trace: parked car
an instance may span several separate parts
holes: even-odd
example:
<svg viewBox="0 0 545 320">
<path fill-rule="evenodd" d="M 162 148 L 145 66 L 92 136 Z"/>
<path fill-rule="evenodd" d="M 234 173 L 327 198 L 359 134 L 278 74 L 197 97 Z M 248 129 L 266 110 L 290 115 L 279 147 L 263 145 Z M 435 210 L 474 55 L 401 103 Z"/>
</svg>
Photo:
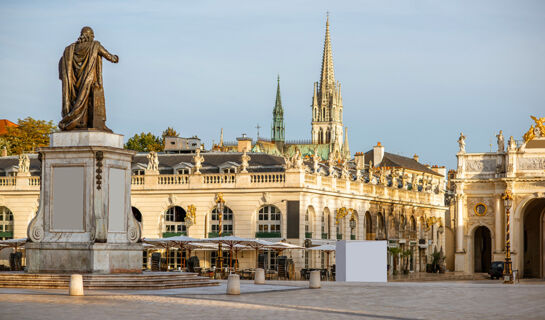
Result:
<svg viewBox="0 0 545 320">
<path fill-rule="evenodd" d="M 502 276 L 503 278 L 504 262 L 502 261 L 495 261 L 491 263 L 491 266 L 488 272 L 491 278 L 492 279 L 496 279 L 494 278 L 500 279 Z"/>
</svg>

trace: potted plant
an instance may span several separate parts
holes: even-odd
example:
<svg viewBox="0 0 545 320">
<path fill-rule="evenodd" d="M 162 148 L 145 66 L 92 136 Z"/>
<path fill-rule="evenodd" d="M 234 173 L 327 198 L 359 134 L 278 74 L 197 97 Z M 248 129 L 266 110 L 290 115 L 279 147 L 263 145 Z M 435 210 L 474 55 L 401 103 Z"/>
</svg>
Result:
<svg viewBox="0 0 545 320">
<path fill-rule="evenodd" d="M 393 258 L 393 275 L 397 275 L 397 262 L 399 254 L 403 251 L 398 247 L 391 247 L 388 249 Z"/>
<path fill-rule="evenodd" d="M 404 274 L 408 274 L 409 273 L 408 266 L 408 262 L 413 252 L 409 249 L 410 250 L 405 250 L 401 252 L 401 254 L 403 258 L 403 272 Z"/>
</svg>

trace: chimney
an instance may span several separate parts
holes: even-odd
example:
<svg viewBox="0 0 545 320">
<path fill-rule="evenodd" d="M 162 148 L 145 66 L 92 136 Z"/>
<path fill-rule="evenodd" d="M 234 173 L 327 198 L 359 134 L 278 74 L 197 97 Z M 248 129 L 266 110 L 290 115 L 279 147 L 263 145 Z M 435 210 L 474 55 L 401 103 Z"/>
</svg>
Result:
<svg viewBox="0 0 545 320">
<path fill-rule="evenodd" d="M 242 136 L 237 138 L 238 143 L 237 147 L 237 151 L 240 152 L 250 152 L 252 147 L 252 139 L 246 136 L 247 135 L 243 133 Z"/>
<path fill-rule="evenodd" d="M 356 168 L 359 170 L 363 170 L 364 168 L 365 160 L 364 153 L 362 152 L 356 152 L 354 158 L 356 164 Z"/>
<path fill-rule="evenodd" d="M 375 167 L 378 167 L 381 162 L 382 162 L 384 154 L 384 148 L 379 141 L 378 141 L 376 146 L 374 146 L 374 152 L 373 163 Z"/>
<path fill-rule="evenodd" d="M 415 155 L 414 153 L 413 158 L 416 162 L 419 162 L 419 156 L 416 154 Z"/>
</svg>

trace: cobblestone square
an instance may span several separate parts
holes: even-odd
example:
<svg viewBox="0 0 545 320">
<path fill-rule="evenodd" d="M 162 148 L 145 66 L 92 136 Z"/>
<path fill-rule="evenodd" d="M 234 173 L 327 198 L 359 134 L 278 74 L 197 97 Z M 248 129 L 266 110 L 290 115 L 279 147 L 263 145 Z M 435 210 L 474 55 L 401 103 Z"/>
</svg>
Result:
<svg viewBox="0 0 545 320">
<path fill-rule="evenodd" d="M 263 319 L 372 319 L 545 319 L 545 282 L 529 282 L 508 286 L 495 281 L 451 282 L 412 282 L 377 284 L 361 283 L 323 283 L 322 289 L 306 289 L 306 282 L 271 282 L 266 286 L 259 286 L 243 281 L 241 286 L 242 296 L 228 296 L 224 294 L 225 283 L 218 287 L 125 292 L 115 291 L 87 291 L 84 297 L 70 297 L 65 290 L 0 289 L 1 319 L 87 319 L 91 317 L 97 319 Z"/>
</svg>

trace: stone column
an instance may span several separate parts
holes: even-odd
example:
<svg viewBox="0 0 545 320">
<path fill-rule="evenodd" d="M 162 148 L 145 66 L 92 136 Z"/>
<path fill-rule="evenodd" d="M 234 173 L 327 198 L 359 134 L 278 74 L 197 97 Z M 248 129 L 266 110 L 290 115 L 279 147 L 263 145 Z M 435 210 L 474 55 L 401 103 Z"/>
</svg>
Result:
<svg viewBox="0 0 545 320">
<path fill-rule="evenodd" d="M 495 197 L 495 213 L 494 211 L 495 217 L 495 253 L 502 253 L 504 250 L 503 227 L 503 206 L 501 196 L 501 194 L 496 194 Z"/>
<path fill-rule="evenodd" d="M 464 197 L 461 195 L 457 195 L 456 212 L 457 219 L 456 222 L 456 252 L 463 252 L 464 250 L 463 244 L 464 234 L 464 221 L 463 217 L 464 207 Z"/>
</svg>

